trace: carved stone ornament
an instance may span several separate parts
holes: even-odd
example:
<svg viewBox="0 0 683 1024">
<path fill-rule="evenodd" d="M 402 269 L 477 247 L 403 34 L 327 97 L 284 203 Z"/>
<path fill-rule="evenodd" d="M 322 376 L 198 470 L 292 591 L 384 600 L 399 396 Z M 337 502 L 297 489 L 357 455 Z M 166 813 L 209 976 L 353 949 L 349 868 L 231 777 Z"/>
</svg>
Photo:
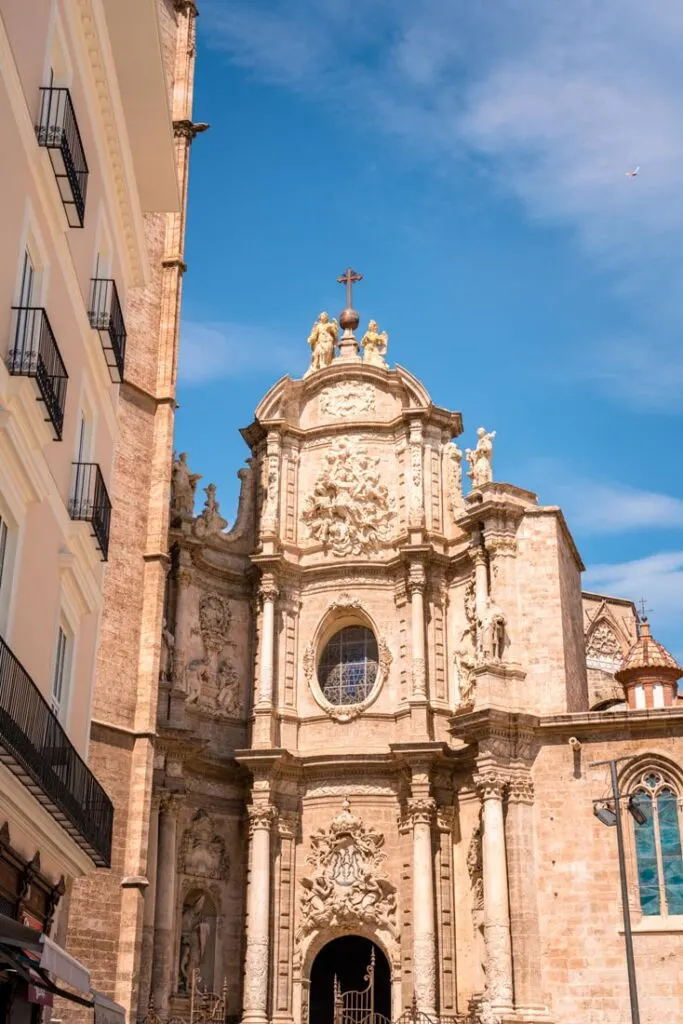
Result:
<svg viewBox="0 0 683 1024">
<path fill-rule="evenodd" d="M 176 515 L 190 517 L 194 515 L 194 505 L 196 488 L 201 475 L 192 473 L 187 462 L 187 453 L 182 452 L 177 458 L 174 453 L 171 482 L 171 511 Z"/>
<path fill-rule="evenodd" d="M 379 457 L 370 455 L 356 438 L 336 440 L 324 456 L 322 468 L 302 511 L 302 520 L 307 526 L 311 537 L 338 556 L 367 554 L 377 549 L 381 542 L 387 540 L 395 511 L 395 502 L 384 485 L 380 482 Z"/>
<path fill-rule="evenodd" d="M 199 614 L 200 630 L 203 642 L 207 650 L 215 652 L 221 650 L 226 644 L 231 623 L 231 612 L 229 606 L 225 600 L 217 594 L 208 593 L 202 595 L 199 604 Z"/>
<path fill-rule="evenodd" d="M 338 417 L 344 417 L 357 415 L 374 410 L 375 406 L 375 388 L 370 384 L 362 382 L 349 381 L 338 383 L 323 390 L 320 395 L 320 413 Z"/>
<path fill-rule="evenodd" d="M 528 775 L 513 775 L 509 781 L 508 794 L 508 798 L 509 802 L 533 804 L 534 800 L 534 786 L 532 778 Z"/>
<path fill-rule="evenodd" d="M 483 910 L 484 901 L 483 884 L 483 866 L 481 826 L 478 824 L 473 831 L 467 853 L 467 866 L 472 892 L 472 912 L 475 917 L 475 927 L 478 926 L 478 916 Z"/>
<path fill-rule="evenodd" d="M 623 651 L 615 632 L 607 622 L 601 621 L 589 633 L 586 644 L 586 656 L 589 661 L 606 663 L 610 668 L 619 667 L 623 657 Z"/>
<path fill-rule="evenodd" d="M 465 455 L 470 467 L 467 475 L 472 481 L 473 488 L 478 488 L 492 481 L 492 468 L 493 440 L 496 435 L 495 431 L 487 433 L 483 427 L 477 429 L 478 441 L 475 450 L 466 449 Z"/>
<path fill-rule="evenodd" d="M 501 801 L 508 779 L 504 773 L 495 769 L 490 769 L 475 775 L 473 780 L 478 793 L 482 801 L 493 799 Z"/>
<path fill-rule="evenodd" d="M 482 663 L 489 661 L 499 661 L 503 659 L 506 637 L 506 617 L 502 610 L 495 604 L 491 597 L 487 597 L 485 607 L 481 619 L 477 621 L 478 660 Z"/>
<path fill-rule="evenodd" d="M 247 806 L 247 811 L 250 833 L 261 829 L 270 831 L 277 816 L 277 810 L 273 804 L 251 804 Z"/>
<path fill-rule="evenodd" d="M 384 836 L 373 829 L 365 827 L 361 819 L 351 812 L 348 799 L 344 799 L 342 809 L 332 820 L 327 830 L 320 829 L 311 836 L 311 853 L 307 861 L 314 867 L 313 875 L 301 879 L 304 892 L 301 898 L 301 925 L 297 935 L 297 943 L 317 929 L 334 927 L 351 928 L 364 925 L 384 930 L 396 936 L 396 887 L 378 870 L 386 855 L 382 851 Z"/>
<path fill-rule="evenodd" d="M 463 632 L 454 654 L 458 691 L 457 708 L 465 708 L 471 706 L 474 702 L 476 686 L 476 668 L 475 645 L 472 639 L 472 628 L 468 627 Z"/>
<path fill-rule="evenodd" d="M 436 801 L 430 797 L 416 797 L 408 799 L 406 807 L 406 817 L 412 825 L 419 824 L 426 824 L 430 825 L 433 823 L 436 811 Z"/>
<path fill-rule="evenodd" d="M 193 523 L 193 531 L 197 537 L 204 538 L 221 533 L 229 524 L 220 514 L 218 501 L 216 499 L 216 485 L 211 483 L 204 489 L 206 498 L 203 510 Z"/>
<path fill-rule="evenodd" d="M 229 876 L 229 862 L 226 851 L 224 839 L 217 833 L 213 820 L 203 809 L 196 812 L 189 826 L 184 833 L 180 861 L 180 870 L 187 875 L 198 877 L 227 880 Z"/>
</svg>

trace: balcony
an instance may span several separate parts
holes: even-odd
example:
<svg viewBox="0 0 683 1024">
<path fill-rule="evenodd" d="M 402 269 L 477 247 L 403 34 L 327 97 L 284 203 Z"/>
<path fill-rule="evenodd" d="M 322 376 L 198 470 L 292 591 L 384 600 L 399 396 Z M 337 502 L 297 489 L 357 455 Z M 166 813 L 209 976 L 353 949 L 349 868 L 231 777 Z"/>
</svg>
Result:
<svg viewBox="0 0 683 1024">
<path fill-rule="evenodd" d="M 112 507 L 99 465 L 95 463 L 75 462 L 74 485 L 69 505 L 69 512 L 72 520 L 89 522 L 98 547 L 102 554 L 102 560 L 107 562 Z"/>
<path fill-rule="evenodd" d="M 39 145 L 48 149 L 53 169 L 68 222 L 70 227 L 83 227 L 88 177 L 88 168 L 76 118 L 68 88 L 50 87 L 40 88 L 41 97 L 39 121 L 35 129 Z"/>
<path fill-rule="evenodd" d="M 31 678 L 0 636 L 0 761 L 12 771 L 99 867 L 109 867 L 111 862 L 113 806 L 100 784 L 76 751 L 60 724 Z"/>
<path fill-rule="evenodd" d="M 56 440 L 61 440 L 63 426 L 68 376 L 51 326 L 45 310 L 41 307 L 12 307 L 15 315 L 14 340 L 7 357 L 7 367 L 10 374 L 30 377 L 34 379 L 39 393 L 38 400 L 44 403 L 46 411 L 46 421 L 52 424 Z"/>
<path fill-rule="evenodd" d="M 98 330 L 112 381 L 119 384 L 123 377 L 127 333 L 115 282 L 111 279 L 95 278 L 92 282 L 92 290 L 89 317 L 90 326 Z"/>
</svg>

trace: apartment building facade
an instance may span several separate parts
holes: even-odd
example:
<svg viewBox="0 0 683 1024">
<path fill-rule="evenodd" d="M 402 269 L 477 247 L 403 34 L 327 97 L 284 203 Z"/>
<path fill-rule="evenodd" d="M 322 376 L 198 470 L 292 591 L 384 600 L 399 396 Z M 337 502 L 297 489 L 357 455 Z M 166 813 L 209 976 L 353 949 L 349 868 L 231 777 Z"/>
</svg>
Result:
<svg viewBox="0 0 683 1024">
<path fill-rule="evenodd" d="M 68 897 L 74 880 L 111 864 L 114 809 L 106 789 L 89 766 L 94 680 L 117 495 L 127 482 L 115 477 L 127 366 L 137 358 L 128 323 L 159 278 L 149 228 L 150 217 L 165 222 L 180 210 L 169 78 L 163 59 L 163 11 L 176 15 L 173 3 L 139 0 L 0 0 L 0 172 L 0 748 L 0 1005 L 11 1021 L 30 1021 L 60 993 L 102 1019 L 117 1012 L 105 997 L 94 997 L 88 968 L 61 951 L 66 941 Z"/>
</svg>

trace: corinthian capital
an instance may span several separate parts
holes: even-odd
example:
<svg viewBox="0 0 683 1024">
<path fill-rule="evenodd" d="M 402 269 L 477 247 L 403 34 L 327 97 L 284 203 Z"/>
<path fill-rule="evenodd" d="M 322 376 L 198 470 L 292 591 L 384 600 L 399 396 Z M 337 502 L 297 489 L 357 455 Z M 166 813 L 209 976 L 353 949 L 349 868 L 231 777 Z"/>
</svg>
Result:
<svg viewBox="0 0 683 1024">
<path fill-rule="evenodd" d="M 415 592 L 424 593 L 426 582 L 426 576 L 424 566 L 420 563 L 414 563 L 410 565 L 407 584 L 407 587 L 411 595 Z"/>
<path fill-rule="evenodd" d="M 275 578 L 272 574 L 268 573 L 263 575 L 259 585 L 259 597 L 262 602 L 267 601 L 275 602 L 279 594 L 279 590 Z"/>
<path fill-rule="evenodd" d="M 493 799 L 502 801 L 504 792 L 508 779 L 506 775 L 502 770 L 495 768 L 487 768 L 477 773 L 474 777 L 473 781 L 479 796 L 482 801 Z"/>
<path fill-rule="evenodd" d="M 250 834 L 258 830 L 263 830 L 270 831 L 277 816 L 277 809 L 271 804 L 252 804 L 247 807 Z"/>
<path fill-rule="evenodd" d="M 406 809 L 406 817 L 412 825 L 419 824 L 426 824 L 431 825 L 434 819 L 436 810 L 436 801 L 430 797 L 416 797 L 408 799 Z"/>
<path fill-rule="evenodd" d="M 515 775 L 510 778 L 508 793 L 508 800 L 511 802 L 533 804 L 534 800 L 534 786 L 532 778 L 525 773 L 524 775 Z"/>
</svg>

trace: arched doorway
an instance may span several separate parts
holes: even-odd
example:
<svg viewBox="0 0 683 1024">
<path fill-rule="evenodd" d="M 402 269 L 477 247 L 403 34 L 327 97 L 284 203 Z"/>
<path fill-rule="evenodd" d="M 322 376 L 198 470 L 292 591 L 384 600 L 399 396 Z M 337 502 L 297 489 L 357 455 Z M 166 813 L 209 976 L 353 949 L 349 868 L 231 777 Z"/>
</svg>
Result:
<svg viewBox="0 0 683 1024">
<path fill-rule="evenodd" d="M 311 969 L 309 1004 L 309 1024 L 334 1024 L 334 986 L 336 977 L 343 999 L 344 993 L 363 992 L 372 986 L 372 1001 L 374 1012 L 391 1021 L 391 975 L 389 963 L 381 948 L 369 939 L 361 936 L 351 935 L 335 939 L 326 944 L 317 955 Z M 342 1024 L 361 1024 L 360 1016 L 349 1009 Z M 344 1006 L 355 1000 L 345 999 Z M 374 971 L 369 969 L 374 962 Z M 375 1024 L 369 1020 L 366 1024 Z"/>
</svg>

